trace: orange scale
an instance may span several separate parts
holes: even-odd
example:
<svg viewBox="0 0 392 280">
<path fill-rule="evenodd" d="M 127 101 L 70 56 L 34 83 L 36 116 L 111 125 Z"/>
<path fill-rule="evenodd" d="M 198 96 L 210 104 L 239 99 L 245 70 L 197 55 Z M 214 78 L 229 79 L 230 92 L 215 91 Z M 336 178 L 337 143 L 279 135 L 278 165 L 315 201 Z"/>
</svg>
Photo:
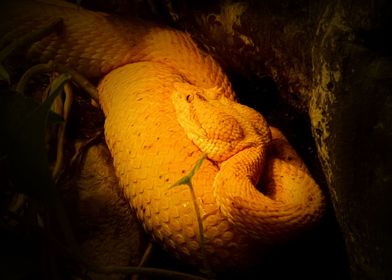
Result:
<svg viewBox="0 0 392 280">
<path fill-rule="evenodd" d="M 229 241 L 233 239 L 233 233 L 229 231 L 225 232 L 221 235 L 221 238 L 225 241 Z"/>
<path fill-rule="evenodd" d="M 186 243 L 186 240 L 182 234 L 176 234 L 172 237 L 174 241 L 178 244 L 182 244 Z"/>
<path fill-rule="evenodd" d="M 193 240 L 189 242 L 188 243 L 187 245 L 189 249 L 190 247 L 190 250 L 196 251 L 200 249 L 199 243 L 196 241 Z"/>
<path fill-rule="evenodd" d="M 180 222 L 179 218 L 177 217 L 175 218 L 171 217 L 170 221 L 170 225 L 174 232 L 181 232 L 183 227 L 183 226 Z"/>
<path fill-rule="evenodd" d="M 183 231 L 186 237 L 190 239 L 192 239 L 196 238 L 195 228 L 194 230 L 193 226 L 185 226 L 183 229 Z"/>
</svg>

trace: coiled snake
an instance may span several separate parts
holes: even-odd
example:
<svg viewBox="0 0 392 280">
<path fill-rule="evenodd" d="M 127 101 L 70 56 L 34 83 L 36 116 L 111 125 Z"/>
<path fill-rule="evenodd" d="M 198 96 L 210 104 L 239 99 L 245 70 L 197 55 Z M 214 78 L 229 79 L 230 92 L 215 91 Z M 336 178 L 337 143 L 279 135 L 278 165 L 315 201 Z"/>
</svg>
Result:
<svg viewBox="0 0 392 280">
<path fill-rule="evenodd" d="M 203 224 L 207 259 L 214 268 L 240 264 L 248 260 L 256 244 L 264 246 L 299 233 L 319 220 L 323 209 L 323 195 L 300 158 L 280 132 L 269 126 L 261 115 L 252 109 L 238 103 L 227 77 L 212 57 L 199 50 L 188 34 L 167 28 L 154 25 L 121 19 L 106 14 L 84 10 L 66 2 L 43 1 L 11 4 L 2 13 L 3 22 L 1 32 L 12 30 L 16 34 L 23 34 L 41 26 L 58 16 L 64 19 L 63 29 L 30 47 L 29 55 L 42 61 L 54 60 L 69 65 L 90 78 L 103 78 L 99 84 L 99 101 L 106 117 L 105 126 L 105 138 L 114 160 L 114 165 L 124 193 L 146 230 L 167 249 L 181 258 L 193 263 L 201 263 L 201 257 L 197 221 L 189 189 L 185 186 L 169 187 L 188 173 L 203 155 L 208 156 L 192 179 Z"/>
</svg>

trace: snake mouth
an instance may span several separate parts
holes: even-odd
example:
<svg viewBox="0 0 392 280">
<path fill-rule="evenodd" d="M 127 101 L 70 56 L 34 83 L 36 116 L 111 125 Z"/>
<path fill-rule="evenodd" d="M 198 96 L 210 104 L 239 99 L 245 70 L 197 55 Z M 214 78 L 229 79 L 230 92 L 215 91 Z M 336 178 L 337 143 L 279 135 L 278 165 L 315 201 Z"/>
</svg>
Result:
<svg viewBox="0 0 392 280">
<path fill-rule="evenodd" d="M 276 186 L 273 186 L 270 181 L 265 174 L 262 174 L 261 178 L 258 181 L 254 186 L 256 187 L 254 188 L 265 196 L 271 199 L 271 200 L 275 200 L 277 191 Z"/>
<path fill-rule="evenodd" d="M 255 189 L 264 195 L 268 197 L 272 198 L 273 193 L 270 187 L 269 189 L 263 182 L 263 178 L 262 178 L 254 185 L 255 187 Z"/>
</svg>

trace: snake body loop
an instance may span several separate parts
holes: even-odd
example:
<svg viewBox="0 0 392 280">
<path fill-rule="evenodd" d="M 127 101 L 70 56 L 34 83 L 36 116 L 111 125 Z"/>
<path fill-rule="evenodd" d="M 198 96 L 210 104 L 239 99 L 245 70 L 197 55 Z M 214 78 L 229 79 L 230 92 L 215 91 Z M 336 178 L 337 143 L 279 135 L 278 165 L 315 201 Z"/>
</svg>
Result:
<svg viewBox="0 0 392 280">
<path fill-rule="evenodd" d="M 194 176 L 192 182 L 202 217 L 205 239 L 205 247 L 209 262 L 215 268 L 238 266 L 248 262 L 261 246 L 289 238 L 314 224 L 321 217 L 324 203 L 322 193 L 299 157 L 284 137 L 277 129 L 269 127 L 264 118 L 256 111 L 238 103 L 227 77 L 212 57 L 199 50 L 188 34 L 167 28 L 117 18 L 106 14 L 89 11 L 61 1 L 43 0 L 24 2 L 9 6 L 1 11 L 4 24 L 0 25 L 0 34 L 13 29 L 16 35 L 26 33 L 57 17 L 62 17 L 64 21 L 63 29 L 35 44 L 29 50 L 30 57 L 44 61 L 53 60 L 73 67 L 90 78 L 102 78 L 99 84 L 99 101 L 105 114 L 105 138 L 114 160 L 115 169 L 124 193 L 146 230 L 167 249 L 188 262 L 200 264 L 201 260 L 197 221 L 189 191 L 185 186 L 169 187 L 190 171 L 203 154 L 207 154 L 208 158 Z"/>
</svg>

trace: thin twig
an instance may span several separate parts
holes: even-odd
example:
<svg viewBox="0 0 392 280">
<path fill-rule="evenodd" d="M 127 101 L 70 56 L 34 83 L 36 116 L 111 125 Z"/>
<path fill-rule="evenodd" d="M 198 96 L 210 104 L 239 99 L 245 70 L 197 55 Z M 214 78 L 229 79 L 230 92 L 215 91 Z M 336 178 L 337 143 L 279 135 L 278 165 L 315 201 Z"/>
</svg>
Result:
<svg viewBox="0 0 392 280">
<path fill-rule="evenodd" d="M 26 86 L 33 76 L 45 73 L 48 73 L 53 71 L 53 65 L 50 61 L 49 63 L 43 64 L 37 64 L 28 69 L 22 76 L 19 80 L 16 86 L 16 91 L 20 93 L 26 92 L 25 91 Z"/>
<path fill-rule="evenodd" d="M 153 243 L 150 241 L 148 244 L 146 249 L 138 266 L 139 267 L 140 267 L 144 266 L 151 255 L 151 254 L 153 247 Z"/>
<path fill-rule="evenodd" d="M 57 150 L 56 161 L 52 174 L 53 179 L 56 185 L 60 176 L 60 173 L 63 166 L 64 156 L 65 129 L 66 127 L 73 99 L 73 93 L 71 87 L 69 83 L 66 83 L 64 86 L 65 98 L 63 108 L 63 112 L 62 117 L 63 115 L 64 122 L 60 124 L 58 129 L 57 144 Z"/>
<path fill-rule="evenodd" d="M 77 242 L 75 237 L 71 229 L 71 226 L 58 191 L 52 183 L 50 191 L 52 192 L 52 198 L 47 201 L 49 209 L 52 208 L 53 212 L 56 213 L 57 221 L 58 221 L 68 246 L 74 251 L 77 252 L 78 248 Z M 58 77 L 52 82 L 51 90 L 49 95 L 43 103 L 43 105 L 49 104 L 53 102 L 53 98 L 57 97 L 59 90 L 62 90 L 64 85 L 69 81 L 71 75 L 63 74 Z"/>
<path fill-rule="evenodd" d="M 151 255 L 152 250 L 153 246 L 153 243 L 150 241 L 147 246 L 141 260 L 140 261 L 138 265 L 138 267 L 143 267 L 146 263 L 148 259 Z M 131 279 L 132 280 L 137 280 L 139 279 L 139 275 L 138 274 L 134 274 Z"/>
<path fill-rule="evenodd" d="M 103 136 L 103 132 L 101 131 L 102 130 L 98 131 L 90 138 L 81 142 L 76 142 L 74 146 L 75 150 L 75 151 L 70 161 L 69 165 L 69 169 L 71 170 L 75 170 L 77 165 L 81 163 L 83 155 L 88 147 L 94 143 Z"/>
<path fill-rule="evenodd" d="M 73 81 L 77 83 L 80 87 L 88 93 L 92 99 L 98 103 L 99 103 L 98 91 L 97 90 L 95 86 L 91 83 L 83 76 L 79 73 L 67 65 L 56 63 L 54 65 L 55 70 L 59 72 L 60 73 L 69 73 L 71 76 Z"/>
<path fill-rule="evenodd" d="M 90 95 L 91 98 L 99 104 L 98 92 L 95 86 L 91 83 L 86 78 L 76 71 L 70 67 L 66 65 L 52 62 L 54 61 L 50 61 L 45 64 L 39 64 L 35 65 L 30 68 L 23 74 L 18 83 L 16 89 L 19 92 L 24 92 L 26 86 L 31 77 L 40 74 L 45 73 L 49 73 L 56 70 L 59 74 L 66 73 L 71 75 L 71 79 Z"/>
</svg>

